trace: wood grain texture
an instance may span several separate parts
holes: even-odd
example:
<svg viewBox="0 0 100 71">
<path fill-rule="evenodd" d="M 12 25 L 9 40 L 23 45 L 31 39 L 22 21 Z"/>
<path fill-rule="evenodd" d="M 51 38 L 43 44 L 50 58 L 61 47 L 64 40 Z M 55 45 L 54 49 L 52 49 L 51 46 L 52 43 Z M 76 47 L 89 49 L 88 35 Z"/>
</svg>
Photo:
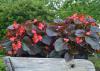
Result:
<svg viewBox="0 0 100 71">
<path fill-rule="evenodd" d="M 7 67 L 8 65 L 8 70 L 6 71 L 95 71 L 95 67 L 94 66 L 90 61 L 82 59 L 74 59 L 71 61 L 67 62 L 66 63 L 64 59 L 60 58 L 30 58 L 16 57 L 6 57 L 3 59 L 10 59 L 11 63 L 10 67 L 8 63 Z M 7 64 L 6 61 L 5 63 Z"/>
</svg>

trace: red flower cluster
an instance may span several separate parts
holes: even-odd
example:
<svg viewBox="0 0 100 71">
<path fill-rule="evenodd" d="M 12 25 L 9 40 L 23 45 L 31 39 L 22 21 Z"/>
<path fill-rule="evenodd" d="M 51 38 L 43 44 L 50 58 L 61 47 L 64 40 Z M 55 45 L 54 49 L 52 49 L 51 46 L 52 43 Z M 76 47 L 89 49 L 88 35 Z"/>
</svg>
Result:
<svg viewBox="0 0 100 71">
<path fill-rule="evenodd" d="M 18 41 L 13 42 L 12 45 L 13 50 L 16 51 L 22 47 L 22 45 L 21 41 L 18 40 Z"/>
<path fill-rule="evenodd" d="M 10 29 L 8 26 L 7 38 L 8 36 L 9 40 L 13 41 L 17 39 L 18 39 L 18 38 L 23 36 L 25 32 L 25 29 L 22 25 L 18 24 L 17 23 L 15 20 L 12 26 L 10 26 Z M 14 32 L 13 33 L 13 31 L 14 31 Z"/>
<path fill-rule="evenodd" d="M 37 34 L 36 30 L 32 30 L 33 35 L 32 39 L 34 44 L 35 44 L 42 40 L 42 36 L 38 34 Z"/>
<path fill-rule="evenodd" d="M 9 27 L 8 28 L 7 36 L 8 38 L 12 43 L 12 47 L 13 51 L 16 51 L 22 47 L 22 42 L 21 41 L 25 33 L 25 29 L 24 26 L 19 24 L 15 21 L 14 21 L 13 25 L 12 25 Z"/>
<path fill-rule="evenodd" d="M 89 25 L 96 26 L 95 20 L 90 16 L 86 16 L 88 17 L 86 19 L 85 15 L 81 15 L 83 14 L 79 15 L 76 13 L 71 16 L 69 18 L 75 21 L 80 21 L 80 22 L 85 24 L 83 25 Z"/>
<path fill-rule="evenodd" d="M 77 44 L 79 44 L 83 42 L 83 39 L 80 37 L 76 37 L 75 39 Z"/>
<path fill-rule="evenodd" d="M 42 22 L 40 22 L 36 19 L 33 20 L 34 25 L 36 25 L 37 26 L 39 30 L 43 30 L 45 28 L 45 24 Z"/>
<path fill-rule="evenodd" d="M 85 38 L 83 37 L 86 36 L 90 36 L 92 32 L 90 29 L 91 26 L 97 26 L 95 20 L 90 16 L 86 16 L 82 14 L 78 14 L 76 13 L 72 15 L 73 16 L 68 17 L 68 20 L 72 21 L 75 26 L 76 29 L 74 30 L 81 30 L 79 29 L 84 30 L 84 31 L 85 32 L 81 33 L 85 36 L 75 36 L 77 37 L 75 37 L 75 41 L 77 44 L 81 44 L 84 40 L 83 38 Z M 73 33 L 70 33 L 71 36 Z M 80 32 L 78 31 L 80 34 L 82 34 L 80 33 L 81 31 Z M 82 28 L 77 28 L 80 27 Z M 71 22 L 70 24 L 72 24 Z M 68 21 L 68 23 L 69 23 L 69 22 Z M 68 31 L 68 33 L 69 33 L 69 32 Z M 65 39 L 64 38 L 64 40 L 65 40 Z"/>
</svg>

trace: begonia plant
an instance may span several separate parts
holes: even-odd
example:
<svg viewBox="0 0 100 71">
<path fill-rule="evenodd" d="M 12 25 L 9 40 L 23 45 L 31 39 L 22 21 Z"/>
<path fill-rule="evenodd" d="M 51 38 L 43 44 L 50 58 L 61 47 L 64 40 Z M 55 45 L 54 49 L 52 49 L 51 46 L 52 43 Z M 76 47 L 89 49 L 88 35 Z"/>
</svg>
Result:
<svg viewBox="0 0 100 71">
<path fill-rule="evenodd" d="M 64 57 L 67 59 L 65 60 L 70 60 L 72 58 L 82 58 L 82 55 L 84 59 L 84 54 L 88 56 L 88 55 L 97 52 L 95 51 L 100 52 L 100 29 L 98 25 L 96 24 L 96 20 L 94 19 L 90 16 L 85 15 L 81 14 L 75 14 L 71 16 L 66 18 L 65 20 L 57 19 L 56 18 L 53 22 L 47 23 L 43 21 L 39 21 L 36 19 L 32 20 L 28 20 L 21 24 L 19 24 L 15 21 L 14 20 L 13 25 L 10 25 L 7 29 L 7 33 L 6 35 L 7 39 L 1 44 L 6 50 L 7 55 L 16 56 L 30 56 L 47 57 Z"/>
</svg>

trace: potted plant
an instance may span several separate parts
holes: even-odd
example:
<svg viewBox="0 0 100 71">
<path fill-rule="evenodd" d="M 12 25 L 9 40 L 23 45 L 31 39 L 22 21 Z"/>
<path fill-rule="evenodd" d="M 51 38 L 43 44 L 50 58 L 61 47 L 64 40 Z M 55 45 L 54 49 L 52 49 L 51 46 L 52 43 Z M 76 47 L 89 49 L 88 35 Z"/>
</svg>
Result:
<svg viewBox="0 0 100 71">
<path fill-rule="evenodd" d="M 91 54 L 97 51 L 98 53 L 100 50 L 100 31 L 99 27 L 96 23 L 95 19 L 94 19 L 90 16 L 85 15 L 81 14 L 75 14 L 71 16 L 66 18 L 65 20 L 57 19 L 56 18 L 53 22 L 46 24 L 46 22 L 42 21 L 38 21 L 37 19 L 25 21 L 23 24 L 18 24 L 15 20 L 13 24 L 7 28 L 7 32 L 6 37 L 7 35 L 7 40 L 1 45 L 4 47 L 5 47 L 7 55 L 16 56 L 28 56 L 45 57 L 56 57 L 60 58 L 61 57 L 65 57 L 66 60 L 69 60 L 75 58 L 80 58 L 87 59 L 89 54 Z"/>
</svg>

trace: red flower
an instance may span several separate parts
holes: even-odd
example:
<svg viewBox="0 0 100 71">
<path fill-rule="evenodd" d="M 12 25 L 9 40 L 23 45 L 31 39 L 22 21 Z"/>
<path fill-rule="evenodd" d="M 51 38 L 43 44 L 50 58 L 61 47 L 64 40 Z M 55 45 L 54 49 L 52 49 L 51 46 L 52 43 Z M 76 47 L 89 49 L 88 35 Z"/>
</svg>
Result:
<svg viewBox="0 0 100 71">
<path fill-rule="evenodd" d="M 91 31 L 87 32 L 86 31 L 86 35 L 89 35 L 87 36 L 91 35 Z"/>
<path fill-rule="evenodd" d="M 38 43 L 39 39 L 38 40 L 38 35 L 36 34 L 35 33 L 32 39 L 34 43 L 34 44 Z"/>
<path fill-rule="evenodd" d="M 22 47 L 21 41 L 17 41 L 13 43 L 12 42 L 12 46 L 13 50 L 17 51 L 18 49 Z"/>
<path fill-rule="evenodd" d="M 38 22 L 37 18 L 36 20 L 35 18 L 33 21 L 34 24 Z"/>
<path fill-rule="evenodd" d="M 17 38 L 13 36 L 11 37 L 10 38 L 10 39 L 8 40 L 13 41 Z"/>
<path fill-rule="evenodd" d="M 25 29 L 23 26 L 20 26 L 20 28 L 18 30 L 18 34 L 21 36 L 23 33 L 24 35 Z"/>
<path fill-rule="evenodd" d="M 84 21 L 84 24 L 87 25 L 90 23 L 88 21 Z"/>
<path fill-rule="evenodd" d="M 96 26 L 96 23 L 91 23 L 92 26 Z"/>
<path fill-rule="evenodd" d="M 78 14 L 76 13 L 74 14 L 69 18 L 74 20 L 78 19 Z"/>
<path fill-rule="evenodd" d="M 42 23 L 39 23 L 38 26 L 39 29 L 42 30 L 44 30 L 42 29 L 46 26 Z"/>
<path fill-rule="evenodd" d="M 70 40 L 68 38 L 64 38 L 64 41 L 67 42 Z"/>
<path fill-rule="evenodd" d="M 36 34 L 36 30 L 32 29 L 32 33 L 35 34 Z"/>
<path fill-rule="evenodd" d="M 17 29 L 19 26 L 20 25 L 16 23 L 18 22 L 14 21 L 13 24 L 14 29 Z"/>
<path fill-rule="evenodd" d="M 35 44 L 42 40 L 42 36 L 35 33 L 36 34 L 34 34 L 32 39 Z"/>
<path fill-rule="evenodd" d="M 40 41 L 42 40 L 42 36 L 40 35 L 38 35 L 39 42 Z"/>
<path fill-rule="evenodd" d="M 76 37 L 75 39 L 77 44 L 79 44 L 83 42 L 82 38 L 80 37 Z"/>
<path fill-rule="evenodd" d="M 84 18 L 86 17 L 82 16 L 78 19 L 82 22 L 86 19 Z"/>
</svg>

